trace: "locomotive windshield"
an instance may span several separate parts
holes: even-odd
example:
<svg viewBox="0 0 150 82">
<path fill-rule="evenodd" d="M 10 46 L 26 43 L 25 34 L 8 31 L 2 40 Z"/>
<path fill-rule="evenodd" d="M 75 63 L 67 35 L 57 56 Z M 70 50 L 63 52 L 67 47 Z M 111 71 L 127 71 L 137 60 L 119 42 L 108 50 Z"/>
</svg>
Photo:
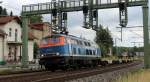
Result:
<svg viewBox="0 0 150 82">
<path fill-rule="evenodd" d="M 41 40 L 40 47 L 44 47 L 57 46 L 64 45 L 64 37 L 62 36 L 49 36 L 47 37 L 46 37 Z"/>
</svg>

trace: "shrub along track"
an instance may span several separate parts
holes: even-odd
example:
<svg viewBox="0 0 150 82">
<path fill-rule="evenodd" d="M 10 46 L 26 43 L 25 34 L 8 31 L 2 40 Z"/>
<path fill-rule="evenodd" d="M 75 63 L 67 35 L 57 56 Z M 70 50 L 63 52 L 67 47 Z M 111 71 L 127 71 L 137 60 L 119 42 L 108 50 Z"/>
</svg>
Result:
<svg viewBox="0 0 150 82">
<path fill-rule="evenodd" d="M 19 74 L 14 74 L 10 75 L 0 76 L 0 82 L 63 82 L 69 80 L 85 77 L 91 76 L 94 75 L 101 74 L 107 72 L 109 72 L 122 69 L 134 66 L 141 64 L 141 62 L 139 61 L 135 61 L 131 63 L 120 64 L 116 65 L 109 65 L 104 67 L 100 66 L 95 68 L 89 68 L 76 70 L 60 71 L 52 72 L 48 71 L 38 72 L 29 73 Z"/>
</svg>

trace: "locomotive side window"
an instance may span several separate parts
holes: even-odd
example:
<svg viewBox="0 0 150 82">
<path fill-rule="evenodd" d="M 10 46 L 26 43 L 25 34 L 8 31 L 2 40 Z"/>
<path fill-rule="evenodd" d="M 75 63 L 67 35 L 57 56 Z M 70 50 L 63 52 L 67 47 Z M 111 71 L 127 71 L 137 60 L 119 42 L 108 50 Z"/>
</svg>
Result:
<svg viewBox="0 0 150 82">
<path fill-rule="evenodd" d="M 76 48 L 73 48 L 73 54 L 76 54 Z"/>
<path fill-rule="evenodd" d="M 88 43 L 84 42 L 84 45 L 87 46 L 87 44 Z"/>
<path fill-rule="evenodd" d="M 89 50 L 89 54 L 92 55 L 92 50 Z"/>
<path fill-rule="evenodd" d="M 77 40 L 78 45 L 83 45 L 82 42 L 83 41 Z"/>
<path fill-rule="evenodd" d="M 81 51 L 79 47 L 78 49 L 78 54 L 82 55 L 81 54 Z"/>
<path fill-rule="evenodd" d="M 84 42 L 84 45 L 87 46 L 91 46 L 91 43 L 89 42 Z"/>
<path fill-rule="evenodd" d="M 75 40 L 77 41 L 77 45 L 81 45 L 80 44 L 79 40 Z"/>
<path fill-rule="evenodd" d="M 97 55 L 95 53 L 95 50 L 93 50 L 93 55 Z"/>
<path fill-rule="evenodd" d="M 71 39 L 71 43 L 73 44 L 77 44 L 77 40 L 73 39 Z"/>
<path fill-rule="evenodd" d="M 92 46 L 91 45 L 88 41 L 88 46 Z"/>
<path fill-rule="evenodd" d="M 83 41 L 80 41 L 80 45 L 83 45 L 82 42 Z"/>
<path fill-rule="evenodd" d="M 89 55 L 89 51 L 90 50 L 86 49 L 86 55 Z"/>
</svg>

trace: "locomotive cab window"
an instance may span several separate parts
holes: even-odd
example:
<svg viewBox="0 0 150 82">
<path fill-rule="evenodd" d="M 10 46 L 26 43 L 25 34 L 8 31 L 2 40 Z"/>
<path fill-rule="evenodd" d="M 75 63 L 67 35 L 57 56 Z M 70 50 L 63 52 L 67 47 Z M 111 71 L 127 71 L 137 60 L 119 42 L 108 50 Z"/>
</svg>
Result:
<svg viewBox="0 0 150 82">
<path fill-rule="evenodd" d="M 83 45 L 81 40 L 80 42 L 79 40 L 81 46 L 82 45 Z"/>
</svg>

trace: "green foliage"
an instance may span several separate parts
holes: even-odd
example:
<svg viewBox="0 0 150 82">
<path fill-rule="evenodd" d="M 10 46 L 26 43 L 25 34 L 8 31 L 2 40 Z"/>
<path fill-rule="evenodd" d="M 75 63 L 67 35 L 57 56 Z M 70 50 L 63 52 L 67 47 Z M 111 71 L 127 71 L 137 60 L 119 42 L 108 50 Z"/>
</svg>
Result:
<svg viewBox="0 0 150 82">
<path fill-rule="evenodd" d="M 3 15 L 7 15 L 6 16 L 8 15 L 6 8 L 4 8 L 3 11 Z"/>
<path fill-rule="evenodd" d="M 43 19 L 42 15 L 34 15 L 30 16 L 30 23 L 37 23 L 42 22 L 42 17 Z"/>
<path fill-rule="evenodd" d="M 11 16 L 13 16 L 13 12 L 11 10 L 10 15 Z"/>
<path fill-rule="evenodd" d="M 133 51 L 138 52 L 144 52 L 144 47 L 138 47 L 134 46 L 133 49 Z"/>
<path fill-rule="evenodd" d="M 2 15 L 3 8 L 0 6 L 0 15 Z"/>
<path fill-rule="evenodd" d="M 111 35 L 108 29 L 104 29 L 102 25 L 100 25 L 98 31 L 97 29 L 96 35 L 95 42 L 98 44 L 102 51 L 102 54 L 103 56 L 108 53 L 109 49 L 109 48 L 113 46 L 113 40 Z"/>
<path fill-rule="evenodd" d="M 113 47 L 113 54 L 115 54 L 115 55 L 118 54 L 118 55 L 121 55 L 121 53 L 123 53 L 123 52 L 127 52 L 134 55 L 134 56 L 135 52 L 143 52 L 144 51 L 144 48 L 143 47 L 117 47 L 117 50 L 116 50 L 116 47 Z M 118 51 L 118 52 L 117 52 Z"/>
<path fill-rule="evenodd" d="M 0 6 L 0 15 L 3 16 L 7 16 L 8 15 L 7 10 L 7 9 Z"/>
<path fill-rule="evenodd" d="M 37 43 L 34 43 L 34 59 L 37 58 L 38 51 L 39 47 Z"/>
</svg>

